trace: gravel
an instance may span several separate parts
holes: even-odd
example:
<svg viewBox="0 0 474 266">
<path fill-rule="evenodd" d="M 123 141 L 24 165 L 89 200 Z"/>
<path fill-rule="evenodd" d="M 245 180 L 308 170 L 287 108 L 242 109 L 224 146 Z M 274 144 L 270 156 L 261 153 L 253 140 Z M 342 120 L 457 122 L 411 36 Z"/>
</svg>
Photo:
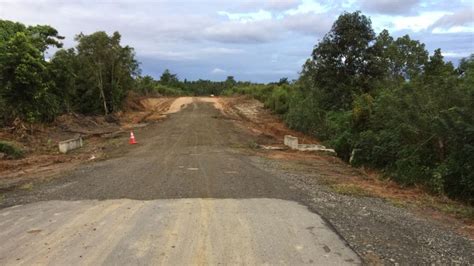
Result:
<svg viewBox="0 0 474 266">
<path fill-rule="evenodd" d="M 327 220 L 347 243 L 369 264 L 429 264 L 444 265 L 448 264 L 461 265 L 472 265 L 474 261 L 474 241 L 458 234 L 451 229 L 436 222 L 415 214 L 404 208 L 396 207 L 380 198 L 362 197 L 357 197 L 338 194 L 332 191 L 318 179 L 318 174 L 312 169 L 300 165 L 294 168 L 282 167 L 281 162 L 261 157 L 253 156 L 251 162 L 258 167 L 262 168 L 288 183 L 290 187 L 304 194 L 303 203 L 313 211 L 319 214 Z"/>
</svg>

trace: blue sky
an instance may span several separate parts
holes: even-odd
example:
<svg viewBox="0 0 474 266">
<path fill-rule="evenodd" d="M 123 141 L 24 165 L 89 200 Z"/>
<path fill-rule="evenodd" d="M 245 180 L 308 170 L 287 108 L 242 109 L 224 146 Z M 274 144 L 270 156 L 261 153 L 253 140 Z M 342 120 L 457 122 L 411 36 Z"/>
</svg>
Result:
<svg viewBox="0 0 474 266">
<path fill-rule="evenodd" d="M 66 37 L 65 47 L 74 46 L 74 36 L 80 32 L 87 34 L 100 30 L 108 32 L 119 31 L 122 35 L 122 42 L 135 48 L 137 57 L 141 63 L 142 74 L 158 78 L 166 67 L 183 79 L 200 79 L 222 80 L 232 74 L 236 79 L 263 82 L 275 81 L 282 77 L 297 78 L 302 65 L 309 56 L 314 45 L 323 37 L 339 14 L 359 10 L 371 18 L 373 28 L 377 33 L 386 28 L 396 37 L 406 34 L 425 43 L 430 52 L 437 48 L 441 48 L 446 59 L 455 63 L 474 52 L 474 0 L 452 0 L 448 1 L 434 0 L 375 0 L 318 1 L 314 0 L 213 0 L 110 1 L 60 1 L 56 0 L 12 1 L 0 0 L 0 18 L 22 22 L 26 24 L 50 24 Z"/>
</svg>

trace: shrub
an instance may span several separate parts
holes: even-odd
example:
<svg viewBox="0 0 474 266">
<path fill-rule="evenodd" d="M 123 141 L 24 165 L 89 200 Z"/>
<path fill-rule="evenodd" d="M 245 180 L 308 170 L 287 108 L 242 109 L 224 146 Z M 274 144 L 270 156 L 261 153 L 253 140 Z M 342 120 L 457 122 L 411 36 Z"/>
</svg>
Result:
<svg viewBox="0 0 474 266">
<path fill-rule="evenodd" d="M 16 159 L 22 158 L 24 155 L 24 151 L 18 147 L 13 144 L 4 141 L 0 141 L 0 151 L 1 153 L 5 153 L 9 158 Z"/>
</svg>

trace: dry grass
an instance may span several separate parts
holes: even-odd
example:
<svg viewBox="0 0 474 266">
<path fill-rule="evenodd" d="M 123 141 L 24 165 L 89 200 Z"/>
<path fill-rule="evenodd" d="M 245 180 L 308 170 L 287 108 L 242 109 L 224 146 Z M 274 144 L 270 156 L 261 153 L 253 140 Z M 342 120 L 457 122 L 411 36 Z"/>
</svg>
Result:
<svg viewBox="0 0 474 266">
<path fill-rule="evenodd" d="M 367 190 L 362 187 L 352 184 L 334 184 L 329 187 L 336 193 L 350 196 L 359 197 L 376 197 L 376 195 L 371 192 L 372 191 Z"/>
<path fill-rule="evenodd" d="M 33 188 L 33 184 L 31 183 L 26 183 L 22 185 L 18 188 L 20 189 L 25 190 L 32 190 Z"/>
</svg>

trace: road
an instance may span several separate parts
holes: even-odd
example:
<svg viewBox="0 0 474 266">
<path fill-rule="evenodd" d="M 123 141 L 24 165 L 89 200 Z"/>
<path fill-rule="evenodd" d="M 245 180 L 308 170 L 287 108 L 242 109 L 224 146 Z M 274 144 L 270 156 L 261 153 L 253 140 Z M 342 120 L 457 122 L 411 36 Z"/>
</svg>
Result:
<svg viewBox="0 0 474 266">
<path fill-rule="evenodd" d="M 26 191 L 7 204 L 13 205 L 0 211 L 0 265 L 30 265 L 35 264 L 74 265 L 161 264 L 165 265 L 274 264 L 298 265 L 305 264 L 332 265 L 361 264 L 360 258 L 320 216 L 301 204 L 300 194 L 284 181 L 274 177 L 272 173 L 251 163 L 248 155 L 239 148 L 247 145 L 253 136 L 224 117 L 211 103 L 194 101 L 185 108 L 162 121 L 136 133 L 138 145 L 126 146 L 115 151 L 122 154 L 111 159 L 84 165 L 63 177 L 36 186 L 30 191 Z"/>
</svg>

